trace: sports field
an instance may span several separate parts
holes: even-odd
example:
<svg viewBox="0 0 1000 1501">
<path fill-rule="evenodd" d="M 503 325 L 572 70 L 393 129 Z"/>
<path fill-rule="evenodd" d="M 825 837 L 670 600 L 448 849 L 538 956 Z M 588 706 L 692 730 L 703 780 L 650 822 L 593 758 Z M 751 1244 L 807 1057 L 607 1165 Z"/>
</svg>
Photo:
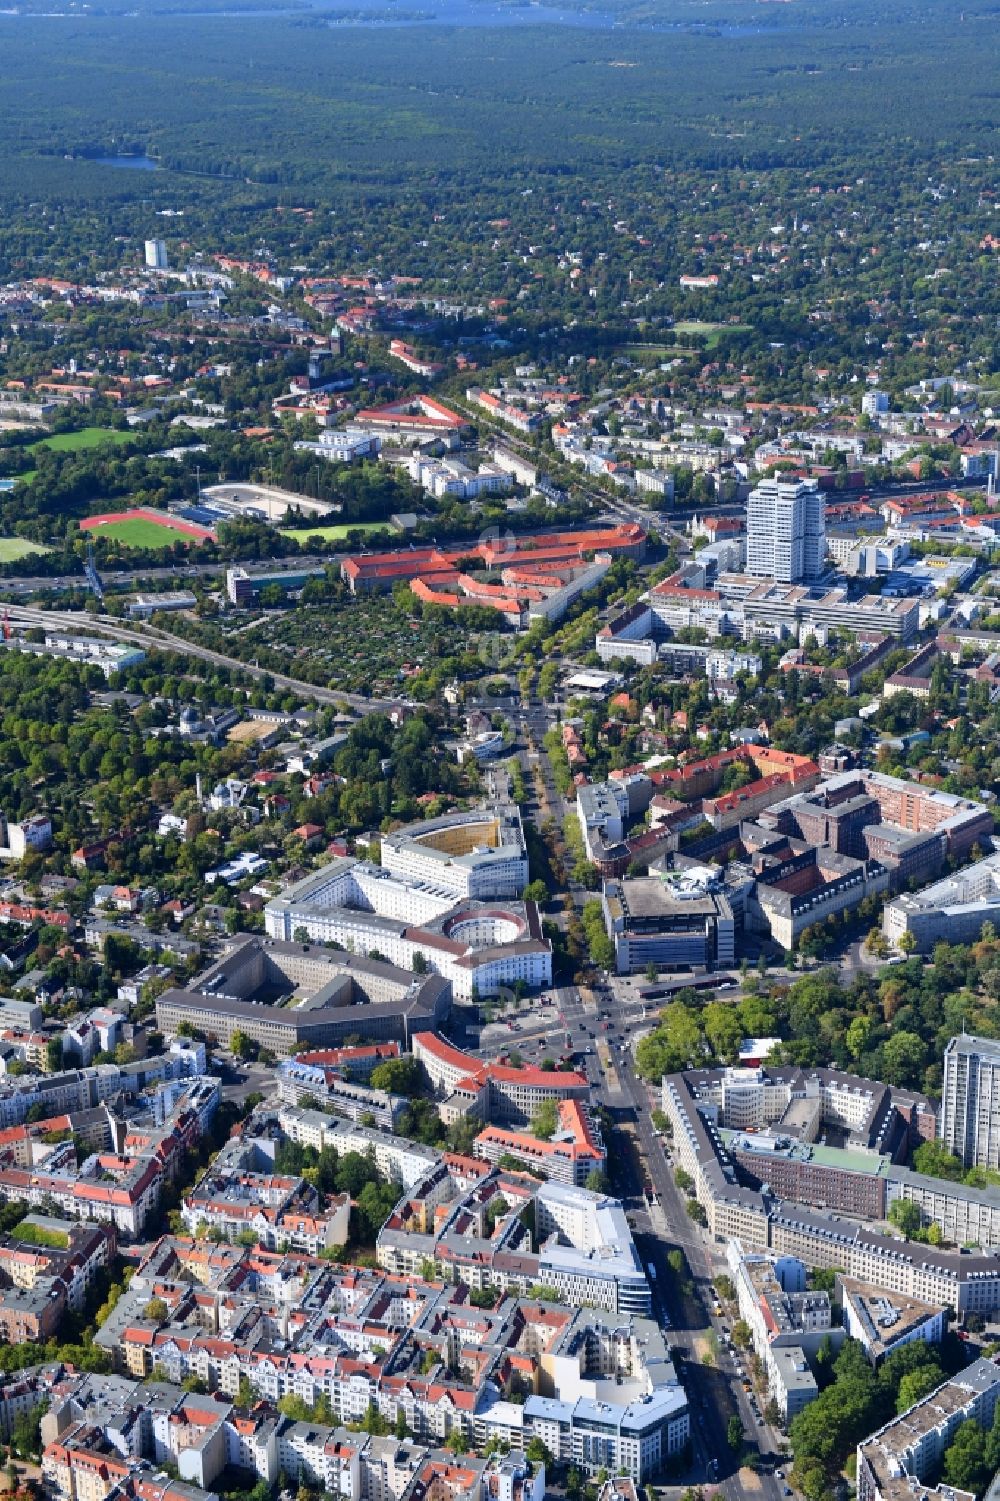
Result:
<svg viewBox="0 0 1000 1501">
<path fill-rule="evenodd" d="M 132 432 L 93 426 L 74 432 L 55 434 L 39 440 L 28 446 L 30 451 L 46 448 L 59 452 L 72 452 L 99 447 L 103 443 L 121 444 L 128 441 L 136 435 Z"/>
<path fill-rule="evenodd" d="M 103 537 L 127 548 L 148 549 L 163 548 L 172 545 L 180 539 L 175 531 L 158 523 L 135 518 L 105 524 L 94 530 L 94 535 Z"/>
<path fill-rule="evenodd" d="M 5 563 L 17 560 L 32 553 L 41 554 L 50 551 L 50 549 L 18 537 L 0 537 L 0 563 Z"/>
<path fill-rule="evenodd" d="M 86 518 L 80 522 L 81 530 L 95 537 L 102 537 L 128 548 L 147 549 L 164 548 L 180 541 L 186 544 L 200 543 L 213 537 L 213 533 L 208 529 L 187 521 L 150 510 L 133 509 L 118 513 L 105 513 L 99 516 Z"/>
<path fill-rule="evenodd" d="M 387 521 L 378 523 L 354 523 L 320 526 L 309 528 L 281 529 L 282 535 L 298 539 L 303 546 L 308 545 L 310 539 L 318 537 L 325 541 L 337 541 L 345 539 L 351 532 L 368 534 L 376 532 L 395 533 L 396 529 Z"/>
</svg>

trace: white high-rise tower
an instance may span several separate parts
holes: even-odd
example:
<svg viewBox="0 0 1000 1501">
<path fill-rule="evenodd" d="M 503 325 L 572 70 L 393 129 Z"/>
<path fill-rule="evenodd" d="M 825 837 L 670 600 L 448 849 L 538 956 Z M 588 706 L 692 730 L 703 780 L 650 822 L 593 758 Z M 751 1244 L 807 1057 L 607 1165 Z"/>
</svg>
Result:
<svg viewBox="0 0 1000 1501">
<path fill-rule="evenodd" d="M 941 1138 L 944 1145 L 961 1159 L 964 1165 L 1000 1169 L 1000 1041 L 962 1034 L 950 1040 L 945 1051 L 941 1111 Z"/>
<path fill-rule="evenodd" d="M 823 497 L 816 484 L 810 481 L 793 481 L 771 478 L 761 482 L 749 496 L 747 516 L 747 573 L 787 583 L 797 583 L 817 579 L 825 569 L 825 509 Z"/>
<path fill-rule="evenodd" d="M 145 242 L 145 263 L 147 268 L 158 270 L 168 270 L 167 248 L 164 242 L 158 239 L 152 239 Z"/>
</svg>

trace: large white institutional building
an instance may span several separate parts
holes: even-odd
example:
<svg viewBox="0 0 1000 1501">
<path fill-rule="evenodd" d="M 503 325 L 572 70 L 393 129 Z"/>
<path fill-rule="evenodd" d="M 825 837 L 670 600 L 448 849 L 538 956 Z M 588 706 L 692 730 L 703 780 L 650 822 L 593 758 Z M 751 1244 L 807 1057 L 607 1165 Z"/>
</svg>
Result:
<svg viewBox="0 0 1000 1501">
<path fill-rule="evenodd" d="M 265 908 L 265 930 L 273 938 L 331 943 L 357 954 L 380 957 L 405 969 L 423 965 L 450 981 L 454 995 L 462 999 L 490 995 L 520 982 L 534 989 L 551 983 L 551 946 L 543 937 L 536 904 L 518 899 L 528 881 L 528 861 L 519 811 L 515 806 L 456 813 L 401 829 L 382 838 L 382 866 L 347 857 L 337 859 L 283 891 Z"/>
</svg>

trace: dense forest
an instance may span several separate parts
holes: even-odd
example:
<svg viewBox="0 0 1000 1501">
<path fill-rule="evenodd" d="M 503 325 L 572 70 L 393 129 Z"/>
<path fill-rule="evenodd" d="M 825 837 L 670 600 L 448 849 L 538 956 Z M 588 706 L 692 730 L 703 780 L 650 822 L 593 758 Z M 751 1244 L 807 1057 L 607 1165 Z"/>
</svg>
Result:
<svg viewBox="0 0 1000 1501">
<path fill-rule="evenodd" d="M 281 267 L 416 276 L 429 300 L 500 308 L 517 350 L 566 349 L 586 333 L 588 354 L 614 349 L 625 328 L 657 328 L 691 317 L 736 325 L 723 348 L 753 363 L 753 378 L 774 399 L 794 400 L 818 361 L 836 378 L 881 345 L 886 385 L 896 391 L 944 361 L 972 358 L 983 375 L 1000 370 L 996 311 L 996 22 L 983 0 L 954 12 L 926 3 L 752 5 L 746 0 L 658 4 L 652 27 L 633 24 L 649 0 L 613 0 L 620 24 L 334 25 L 308 6 L 259 16 L 172 13 L 166 0 L 121 20 L 107 14 L 3 17 L 0 142 L 0 281 L 48 273 L 90 283 L 140 261 L 145 237 L 162 233 L 179 265 L 191 252 L 268 255 Z M 244 398 L 263 408 L 282 369 L 276 362 L 251 386 L 223 394 L 229 412 Z M 149 152 L 159 171 L 115 170 L 94 158 Z M 40 360 L 62 322 L 57 311 L 33 336 Z M 119 341 L 103 311 L 92 316 L 96 348 Z M 719 276 L 718 286 L 684 291 L 681 275 Z M 246 287 L 231 294 L 230 314 L 246 306 Z"/>
<path fill-rule="evenodd" d="M 793 7 L 776 52 L 774 28 L 759 19 L 774 7 L 716 4 L 705 15 L 716 31 L 518 27 L 331 27 L 310 17 L 133 16 L 128 26 L 98 16 L 4 19 L 3 197 L 47 207 L 50 199 L 181 207 L 193 225 L 223 197 L 240 218 L 294 190 L 289 206 L 337 207 L 361 239 L 391 193 L 398 228 L 420 240 L 438 202 L 465 203 L 473 213 L 481 193 L 517 195 L 538 171 L 572 196 L 629 171 L 616 187 L 625 197 L 669 183 L 675 170 L 809 168 L 833 184 L 892 167 L 898 176 L 938 151 L 964 156 L 992 149 L 996 126 L 989 56 L 996 48 L 995 21 L 984 6 L 965 6 L 961 23 L 939 6 L 894 7 Z M 123 151 L 150 151 L 168 171 L 130 175 L 67 159 Z M 28 253 L 48 227 L 28 221 L 8 254 Z M 339 225 L 296 222 L 304 242 Z"/>
</svg>

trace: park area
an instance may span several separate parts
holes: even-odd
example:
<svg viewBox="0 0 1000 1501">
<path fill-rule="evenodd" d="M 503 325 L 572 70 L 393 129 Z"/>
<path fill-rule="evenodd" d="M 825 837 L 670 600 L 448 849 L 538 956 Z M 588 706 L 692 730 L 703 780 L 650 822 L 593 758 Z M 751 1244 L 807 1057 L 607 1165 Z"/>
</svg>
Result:
<svg viewBox="0 0 1000 1501">
<path fill-rule="evenodd" d="M 188 544 L 214 539 L 214 533 L 209 529 L 163 513 L 142 509 L 133 509 L 115 513 L 106 513 L 81 520 L 79 527 L 93 539 L 100 537 L 126 548 L 155 549 L 168 547 L 179 541 Z"/>
<path fill-rule="evenodd" d="M 723 334 L 735 334 L 751 332 L 751 325 L 742 324 L 711 322 L 694 319 L 674 322 L 674 333 L 682 335 L 699 335 L 705 338 L 706 346 L 710 348 L 715 346 Z"/>
<path fill-rule="evenodd" d="M 17 561 L 26 556 L 33 554 L 43 554 L 51 550 L 43 546 L 18 537 L 0 537 L 0 564 Z"/>
<path fill-rule="evenodd" d="M 30 451 L 46 448 L 56 452 L 76 452 L 96 448 L 106 443 L 113 444 L 121 444 L 132 440 L 136 435 L 130 430 L 121 430 L 90 426 L 77 431 L 54 434 L 28 445 Z"/>
<path fill-rule="evenodd" d="M 387 537 L 397 532 L 390 522 L 367 523 L 357 522 L 335 524 L 305 528 L 281 529 L 281 534 L 299 541 L 301 546 L 308 548 L 317 537 L 323 541 L 341 541 L 347 539 L 350 534 L 355 533 L 366 535 L 381 533 Z"/>
</svg>

